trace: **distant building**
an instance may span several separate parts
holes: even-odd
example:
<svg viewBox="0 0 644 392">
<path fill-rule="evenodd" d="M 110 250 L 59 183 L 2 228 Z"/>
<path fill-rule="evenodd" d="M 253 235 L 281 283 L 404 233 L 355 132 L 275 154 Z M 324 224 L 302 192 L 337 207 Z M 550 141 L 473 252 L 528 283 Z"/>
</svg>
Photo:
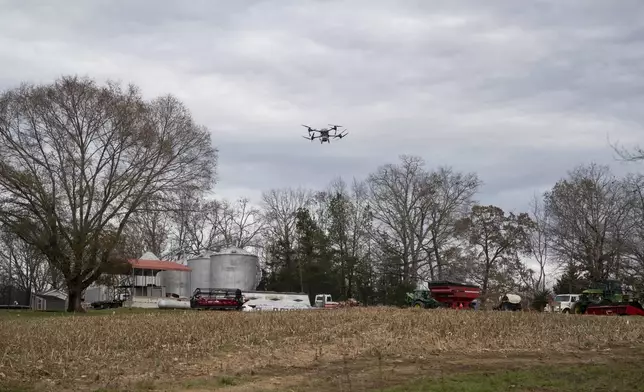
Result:
<svg viewBox="0 0 644 392">
<path fill-rule="evenodd" d="M 51 290 L 41 293 L 37 293 L 32 296 L 32 301 L 31 305 L 33 310 L 52 311 L 65 311 L 67 307 L 67 294 L 61 291 L 57 290 Z"/>
</svg>

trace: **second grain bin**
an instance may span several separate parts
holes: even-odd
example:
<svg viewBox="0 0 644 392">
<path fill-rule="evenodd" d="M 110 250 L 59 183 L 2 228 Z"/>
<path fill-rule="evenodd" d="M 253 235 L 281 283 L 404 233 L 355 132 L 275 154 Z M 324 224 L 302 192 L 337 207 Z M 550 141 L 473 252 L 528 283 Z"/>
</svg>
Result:
<svg viewBox="0 0 644 392">
<path fill-rule="evenodd" d="M 157 274 L 159 281 L 159 285 L 166 287 L 166 293 L 178 295 L 180 297 L 190 297 L 191 293 L 190 279 L 192 271 L 191 272 L 185 271 L 162 271 Z"/>
<path fill-rule="evenodd" d="M 187 265 L 191 268 L 190 277 L 190 295 L 198 288 L 204 289 L 213 288 L 210 281 L 210 253 L 205 253 L 193 258 L 187 260 Z"/>
<path fill-rule="evenodd" d="M 227 248 L 215 253 L 210 256 L 210 283 L 212 288 L 228 288 L 235 289 L 239 288 L 243 291 L 248 291 L 255 290 L 259 283 L 260 269 L 259 259 L 256 255 L 239 248 Z"/>
</svg>

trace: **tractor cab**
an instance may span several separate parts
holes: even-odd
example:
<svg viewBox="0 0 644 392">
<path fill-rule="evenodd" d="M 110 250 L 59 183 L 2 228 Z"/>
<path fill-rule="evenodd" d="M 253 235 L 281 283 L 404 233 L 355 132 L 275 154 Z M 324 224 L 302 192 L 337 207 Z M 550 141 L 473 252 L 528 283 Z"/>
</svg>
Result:
<svg viewBox="0 0 644 392">
<path fill-rule="evenodd" d="M 408 305 L 417 308 L 425 308 L 432 309 L 441 307 L 445 306 L 434 298 L 433 299 L 429 290 L 418 289 L 406 294 L 406 301 Z"/>
</svg>

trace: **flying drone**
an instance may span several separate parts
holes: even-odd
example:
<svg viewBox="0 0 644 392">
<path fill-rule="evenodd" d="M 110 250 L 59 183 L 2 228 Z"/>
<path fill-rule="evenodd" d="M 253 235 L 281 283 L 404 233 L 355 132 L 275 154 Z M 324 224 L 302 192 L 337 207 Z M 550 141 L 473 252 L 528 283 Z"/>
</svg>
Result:
<svg viewBox="0 0 644 392">
<path fill-rule="evenodd" d="M 348 133 L 346 130 L 338 132 L 338 128 L 342 127 L 341 125 L 337 125 L 329 124 L 329 128 L 316 129 L 306 125 L 301 125 L 308 129 L 309 136 L 302 136 L 302 137 L 311 141 L 315 139 L 319 139 L 321 144 L 325 142 L 330 143 L 330 139 L 340 138 L 340 139 L 348 135 Z M 332 135 L 331 131 L 335 131 Z M 320 133 L 317 136 L 316 133 Z"/>
</svg>

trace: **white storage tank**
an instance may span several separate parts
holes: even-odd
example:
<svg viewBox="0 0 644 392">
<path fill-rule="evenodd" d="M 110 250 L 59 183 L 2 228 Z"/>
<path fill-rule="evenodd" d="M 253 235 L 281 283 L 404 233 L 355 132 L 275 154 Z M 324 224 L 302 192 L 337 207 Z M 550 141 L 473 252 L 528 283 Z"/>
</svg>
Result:
<svg viewBox="0 0 644 392">
<path fill-rule="evenodd" d="M 160 271 L 158 275 L 159 286 L 166 286 L 166 294 L 175 294 L 181 297 L 190 297 L 191 293 L 191 286 L 190 282 L 191 276 L 191 272 L 185 271 Z"/>
<path fill-rule="evenodd" d="M 189 280 L 190 282 L 190 291 L 189 295 L 190 297 L 196 288 L 213 288 L 210 280 L 211 272 L 210 273 L 211 268 L 210 253 L 205 253 L 193 258 L 187 260 L 187 264 L 191 269 Z"/>
<path fill-rule="evenodd" d="M 239 288 L 243 291 L 255 290 L 259 283 L 260 271 L 259 259 L 256 255 L 239 248 L 227 248 L 210 256 L 210 280 L 211 288 L 226 288 L 235 289 Z"/>
</svg>

